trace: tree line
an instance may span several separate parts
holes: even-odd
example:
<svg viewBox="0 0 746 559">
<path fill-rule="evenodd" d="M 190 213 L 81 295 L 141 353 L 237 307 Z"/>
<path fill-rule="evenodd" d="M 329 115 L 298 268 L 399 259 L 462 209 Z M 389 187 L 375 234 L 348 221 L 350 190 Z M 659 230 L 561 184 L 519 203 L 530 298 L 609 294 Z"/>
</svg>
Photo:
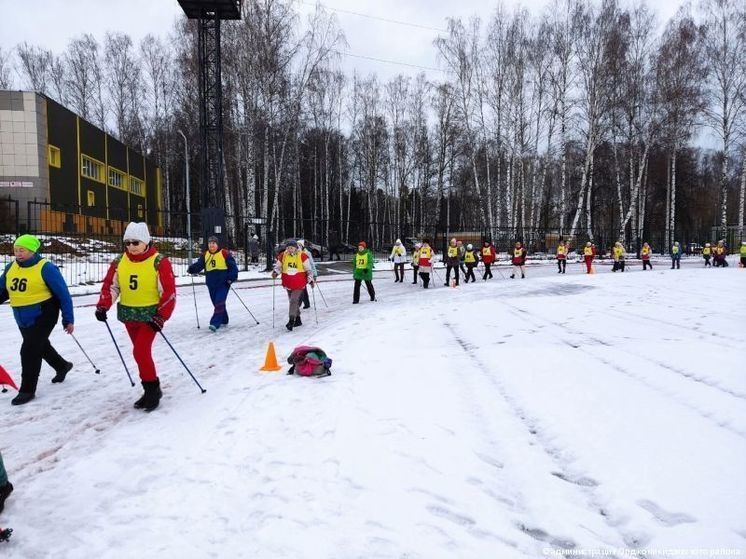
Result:
<svg viewBox="0 0 746 559">
<path fill-rule="evenodd" d="M 523 239 L 538 230 L 631 242 L 657 232 L 668 246 L 676 235 L 704 236 L 711 227 L 743 226 L 746 170 L 746 4 L 738 0 L 701 0 L 695 7 L 683 6 L 660 30 L 654 10 L 643 1 L 625 8 L 616 0 L 558 0 L 542 14 L 497 5 L 488 19 L 447 19 L 447 30 L 433 41 L 443 72 L 439 80 L 401 74 L 382 82 L 376 75 L 345 74 L 340 68 L 347 41 L 335 17 L 320 4 L 308 18 L 301 18 L 294 2 L 283 0 L 244 0 L 242 21 L 223 23 L 224 180 L 228 233 L 236 239 L 249 218 L 266 217 L 272 231 L 326 242 L 332 234 L 352 243 L 363 233 L 374 246 L 400 236 L 475 229 L 490 234 L 506 230 Z M 148 35 L 137 45 L 125 32 L 108 32 L 100 44 L 90 33 L 72 39 L 60 54 L 28 42 L 0 52 L 0 87 L 31 89 L 52 97 L 86 119 L 153 157 L 163 170 L 166 212 L 185 212 L 183 144 L 176 131 L 183 130 L 192 146 L 189 163 L 195 172 L 199 164 L 199 115 L 196 24 L 181 16 L 167 36 Z M 193 190 L 199 193 L 201 173 L 192 172 Z"/>
</svg>

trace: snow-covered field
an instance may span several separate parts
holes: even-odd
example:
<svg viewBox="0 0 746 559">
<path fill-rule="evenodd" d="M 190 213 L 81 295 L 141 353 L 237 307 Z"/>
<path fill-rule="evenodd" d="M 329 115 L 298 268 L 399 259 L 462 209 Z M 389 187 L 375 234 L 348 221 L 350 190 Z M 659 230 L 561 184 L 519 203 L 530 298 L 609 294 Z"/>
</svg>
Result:
<svg viewBox="0 0 746 559">
<path fill-rule="evenodd" d="M 316 292 L 318 327 L 312 311 L 303 312 L 304 325 L 291 333 L 285 332 L 286 296 L 277 288 L 277 328 L 272 330 L 272 287 L 268 282 L 243 282 L 237 291 L 262 324 L 257 326 L 232 294 L 229 300 L 230 328 L 212 335 L 205 328 L 210 312 L 206 290 L 197 289 L 203 329 L 195 329 L 191 287 L 180 288 L 176 313 L 164 331 L 208 392 L 202 396 L 161 339 L 155 346 L 165 396 L 159 409 L 149 414 L 131 408 L 141 389 L 131 389 L 106 331 L 93 317 L 94 295 L 76 298 L 76 334 L 103 373 L 96 375 L 72 341 L 58 327 L 51 341 L 77 365 L 63 385 L 50 385 L 51 371 L 45 366 L 35 402 L 11 408 L 12 391 L 0 396 L 1 448 L 15 491 L 6 503 L 0 525 L 15 528 L 12 540 L 0 546 L 2 558 L 393 558 L 506 559 L 608 552 L 622 558 L 645 549 L 652 556 L 710 557 L 721 551 L 746 555 L 746 326 L 744 299 L 746 269 L 701 269 L 699 260 L 672 272 L 664 262 L 652 272 L 582 274 L 578 263 L 560 277 L 553 265 L 531 267 L 525 280 L 496 279 L 451 289 L 436 278 L 433 290 L 394 282 L 390 272 L 377 273 L 375 283 L 380 301 L 351 306 L 351 281 L 340 273 L 321 284 L 329 309 Z M 319 344 L 334 360 L 332 377 L 313 379 L 259 372 L 271 339 L 282 362 L 296 344 Z M 3 338 L 0 363 L 20 379 L 19 336 L 7 304 L 0 309 Z M 132 371 L 135 367 L 123 327 L 112 325 Z"/>
</svg>

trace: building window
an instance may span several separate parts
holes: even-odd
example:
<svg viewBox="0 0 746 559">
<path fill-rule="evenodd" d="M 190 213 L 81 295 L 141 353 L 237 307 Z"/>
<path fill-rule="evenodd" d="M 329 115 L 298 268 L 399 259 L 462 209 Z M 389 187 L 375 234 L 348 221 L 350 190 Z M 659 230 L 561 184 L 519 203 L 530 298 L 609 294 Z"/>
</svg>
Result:
<svg viewBox="0 0 746 559">
<path fill-rule="evenodd" d="M 122 172 L 110 167 L 109 166 L 108 178 L 108 182 L 110 186 L 117 188 L 126 190 L 127 186 L 126 175 Z"/>
<path fill-rule="evenodd" d="M 48 147 L 48 156 L 49 166 L 57 168 L 61 168 L 61 153 L 59 148 L 50 144 Z"/>
<path fill-rule="evenodd" d="M 134 177 L 130 176 L 129 181 L 129 189 L 132 194 L 135 194 L 140 196 L 144 196 L 145 191 L 144 186 L 144 182 L 141 180 Z"/>
<path fill-rule="evenodd" d="M 137 207 L 137 216 L 142 219 L 144 216 L 143 204 L 138 204 Z"/>
<path fill-rule="evenodd" d="M 93 159 L 87 156 L 83 155 L 81 157 L 81 175 L 83 176 L 102 183 L 104 182 L 104 165 L 100 162 Z"/>
<path fill-rule="evenodd" d="M 95 205 L 95 192 L 91 190 L 87 190 L 87 206 L 90 207 L 94 207 Z"/>
</svg>

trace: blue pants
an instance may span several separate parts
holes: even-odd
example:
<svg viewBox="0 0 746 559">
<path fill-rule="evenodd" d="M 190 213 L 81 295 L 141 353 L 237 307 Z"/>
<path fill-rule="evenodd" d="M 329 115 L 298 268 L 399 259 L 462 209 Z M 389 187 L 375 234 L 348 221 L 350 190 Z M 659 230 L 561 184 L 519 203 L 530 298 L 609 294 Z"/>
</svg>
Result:
<svg viewBox="0 0 746 559">
<path fill-rule="evenodd" d="M 229 319 L 226 308 L 226 300 L 230 287 L 223 285 L 218 287 L 212 288 L 208 287 L 208 289 L 212 303 L 214 307 L 214 311 L 209 324 L 216 328 L 229 323 Z"/>
<path fill-rule="evenodd" d="M 1 487 L 7 484 L 8 480 L 7 474 L 3 463 L 2 456 L 0 453 L 0 487 Z"/>
</svg>

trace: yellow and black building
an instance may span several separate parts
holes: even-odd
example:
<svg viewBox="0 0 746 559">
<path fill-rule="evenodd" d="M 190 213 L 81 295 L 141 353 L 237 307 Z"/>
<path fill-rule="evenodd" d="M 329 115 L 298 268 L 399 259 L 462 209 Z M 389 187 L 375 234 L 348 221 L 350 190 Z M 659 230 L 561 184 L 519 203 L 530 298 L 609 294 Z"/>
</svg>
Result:
<svg viewBox="0 0 746 559">
<path fill-rule="evenodd" d="M 162 228 L 160 168 L 152 161 L 48 97 L 34 92 L 0 91 L 0 197 L 18 201 L 19 222 L 25 230 L 42 233 L 79 233 L 121 235 L 128 221 L 146 221 L 155 233 Z"/>
</svg>

